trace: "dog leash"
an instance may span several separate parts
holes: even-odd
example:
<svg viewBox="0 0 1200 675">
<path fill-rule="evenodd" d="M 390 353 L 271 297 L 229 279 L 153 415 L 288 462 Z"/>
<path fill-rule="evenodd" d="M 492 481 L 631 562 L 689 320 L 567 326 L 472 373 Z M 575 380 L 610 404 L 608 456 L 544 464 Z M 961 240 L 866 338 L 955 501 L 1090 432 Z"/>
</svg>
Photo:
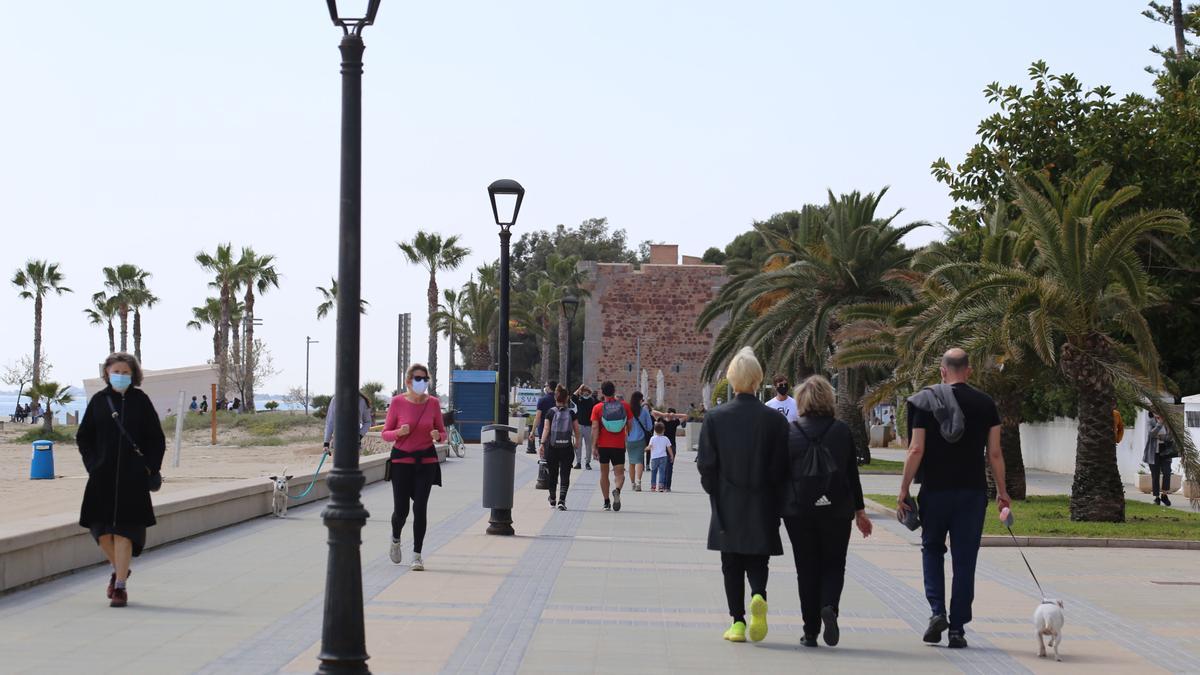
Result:
<svg viewBox="0 0 1200 675">
<path fill-rule="evenodd" d="M 1024 554 L 1010 527 L 1006 524 L 1006 528 L 1025 564 L 1037 586 L 1041 595 L 1043 604 L 1047 602 L 1045 594 L 1030 564 Z"/>
<path fill-rule="evenodd" d="M 325 460 L 330 454 L 323 452 L 321 459 L 311 481 L 309 486 L 300 494 L 295 496 L 287 495 L 290 499 L 299 500 L 308 495 L 314 487 L 316 480 Z"/>
</svg>

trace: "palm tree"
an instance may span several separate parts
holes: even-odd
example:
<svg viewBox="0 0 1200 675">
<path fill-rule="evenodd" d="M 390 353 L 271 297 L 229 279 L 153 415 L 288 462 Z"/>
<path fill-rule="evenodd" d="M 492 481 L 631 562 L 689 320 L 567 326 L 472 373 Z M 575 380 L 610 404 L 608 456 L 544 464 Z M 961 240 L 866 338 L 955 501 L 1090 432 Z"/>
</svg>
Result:
<svg viewBox="0 0 1200 675">
<path fill-rule="evenodd" d="M 1018 205 L 1037 250 L 1037 260 L 1030 268 L 1003 266 L 988 262 L 962 265 L 978 279 L 955 294 L 956 306 L 979 322 L 998 327 L 1005 342 L 1023 341 L 1047 365 L 1056 366 L 1078 394 L 1076 465 L 1070 502 L 1071 520 L 1121 522 L 1125 519 L 1123 487 L 1117 467 L 1112 412 L 1116 406 L 1118 389 L 1135 393 L 1142 403 L 1163 415 L 1182 447 L 1183 465 L 1189 478 L 1200 479 L 1200 459 L 1182 421 L 1160 401 L 1163 380 L 1158 369 L 1158 352 L 1142 311 L 1155 296 L 1135 247 L 1141 238 L 1156 233 L 1182 235 L 1189 230 L 1184 214 L 1173 210 L 1142 211 L 1118 217 L 1120 207 L 1136 197 L 1141 189 L 1130 185 L 1119 189 L 1106 199 L 1100 199 L 1111 170 L 1102 165 L 1087 174 L 1069 193 L 1064 194 L 1039 173 L 1040 192 L 1018 177 L 1010 177 Z M 1028 333 L 1025 338 L 1012 330 L 1015 326 Z M 1118 339 L 1128 335 L 1132 345 Z"/>
<path fill-rule="evenodd" d="M 579 260 L 577 256 L 562 257 L 556 254 L 550 254 L 547 259 L 546 277 L 555 289 L 557 297 L 558 353 L 559 359 L 558 376 L 559 382 L 569 381 L 568 342 L 570 338 L 571 326 L 567 319 L 566 310 L 563 300 L 568 296 L 573 296 L 578 299 L 586 298 L 590 293 L 582 287 L 586 279 L 586 273 L 579 271 L 577 265 Z"/>
<path fill-rule="evenodd" d="M 498 297 L 493 287 L 473 276 L 463 288 L 460 294 L 461 314 L 458 336 L 463 349 L 464 359 L 474 369 L 488 369 L 492 367 L 494 337 L 497 333 L 499 317 Z"/>
<path fill-rule="evenodd" d="M 423 265 L 429 274 L 429 282 L 427 291 L 428 325 L 429 329 L 428 350 L 428 366 L 431 379 L 430 392 L 437 392 L 437 339 L 438 333 L 435 318 L 438 308 L 438 290 L 436 275 L 439 270 L 452 270 L 458 268 L 470 253 L 469 249 L 458 245 L 459 237 L 456 235 L 444 238 L 439 234 L 419 231 L 411 242 L 396 242 L 399 248 L 409 263 Z"/>
<path fill-rule="evenodd" d="M 205 326 L 211 326 L 213 330 L 213 363 L 219 363 L 221 356 L 220 331 L 221 317 L 221 304 L 219 298 L 208 298 L 203 306 L 191 308 L 193 319 L 186 324 L 189 329 L 201 330 Z"/>
<path fill-rule="evenodd" d="M 254 370 L 255 366 L 253 353 L 255 290 L 264 295 L 271 287 L 279 288 L 279 277 L 274 265 L 275 259 L 274 255 L 258 255 L 250 247 L 244 247 L 238 264 L 240 281 L 245 286 L 244 309 L 246 318 L 245 339 L 247 347 L 244 356 L 245 387 L 244 398 L 247 412 L 254 412 Z"/>
<path fill-rule="evenodd" d="M 24 267 L 17 269 L 10 283 L 22 290 L 18 294 L 20 298 L 34 300 L 34 334 L 32 383 L 35 389 L 40 382 L 42 370 L 42 326 L 44 297 L 51 292 L 60 295 L 73 290 L 62 285 L 64 277 L 59 270 L 59 263 L 51 263 L 45 260 L 28 260 Z"/>
<path fill-rule="evenodd" d="M 442 293 L 444 300 L 439 306 L 435 318 L 437 329 L 447 334 L 449 342 L 449 369 L 452 373 L 456 367 L 456 361 L 455 356 L 457 344 L 457 335 L 462 333 L 456 329 L 461 325 L 462 302 L 459 291 L 452 289 L 444 289 Z"/>
<path fill-rule="evenodd" d="M 41 399 L 44 403 L 45 413 L 43 417 L 43 432 L 49 434 L 53 429 L 53 406 L 62 406 L 72 402 L 73 398 L 69 392 L 70 386 L 47 381 L 32 387 L 29 395 L 35 400 Z"/>
<path fill-rule="evenodd" d="M 218 367 L 218 400 L 226 397 L 226 390 L 229 368 L 228 354 L 230 341 L 231 317 L 234 289 L 237 283 L 237 264 L 233 257 L 231 243 L 218 244 L 213 254 L 202 252 L 195 255 L 196 262 L 205 270 L 213 274 L 214 279 L 209 283 L 209 287 L 218 288 L 221 313 L 219 330 Z"/>
<path fill-rule="evenodd" d="M 317 306 L 317 316 L 318 320 L 322 319 L 332 310 L 336 307 L 338 289 L 337 280 L 331 277 L 331 284 L 328 288 L 317 286 L 316 289 L 320 294 L 323 301 Z M 360 298 L 360 314 L 367 314 L 366 307 L 369 303 L 365 300 Z"/>
<path fill-rule="evenodd" d="M 146 281 L 152 275 L 144 270 L 138 269 L 137 284 L 128 291 L 129 304 L 133 311 L 133 323 L 132 327 L 134 350 L 135 357 L 140 361 L 142 360 L 141 349 L 142 336 L 141 309 L 145 308 L 149 309 L 159 302 L 159 298 L 154 295 L 147 286 Z"/>
<path fill-rule="evenodd" d="M 126 263 L 113 267 L 103 267 L 104 284 L 117 306 L 117 312 L 120 322 L 120 351 L 128 351 L 129 323 L 130 310 L 140 305 L 149 304 L 150 299 L 157 301 L 146 289 L 145 280 L 151 275 L 135 265 Z M 140 331 L 140 317 L 135 316 L 135 322 L 139 324 L 135 329 L 135 348 L 138 352 L 137 335 Z"/>
<path fill-rule="evenodd" d="M 117 313 L 117 306 L 115 300 L 107 296 L 104 292 L 100 291 L 91 296 L 93 307 L 83 310 L 92 325 L 106 325 L 108 338 L 108 353 L 110 354 L 116 351 L 113 321 Z"/>
<path fill-rule="evenodd" d="M 527 308 L 532 320 L 528 326 L 529 330 L 539 338 L 539 368 L 538 375 L 541 382 L 547 382 L 552 378 L 550 341 L 551 333 L 551 317 L 556 316 L 561 304 L 561 298 L 555 285 L 542 274 L 538 274 L 537 285 L 521 294 L 517 304 Z"/>
</svg>

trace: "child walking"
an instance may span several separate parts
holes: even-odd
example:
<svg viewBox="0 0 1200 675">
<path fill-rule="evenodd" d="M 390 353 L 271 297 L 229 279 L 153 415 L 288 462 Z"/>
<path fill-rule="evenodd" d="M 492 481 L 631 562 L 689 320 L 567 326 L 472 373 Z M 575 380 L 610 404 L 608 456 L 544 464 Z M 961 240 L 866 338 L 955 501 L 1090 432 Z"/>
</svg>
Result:
<svg viewBox="0 0 1200 675">
<path fill-rule="evenodd" d="M 661 421 L 655 423 L 653 429 L 654 435 L 649 442 L 651 453 L 651 470 L 652 492 L 666 492 L 666 479 L 670 464 L 674 462 L 675 454 L 670 441 L 665 434 L 665 425 Z"/>
</svg>

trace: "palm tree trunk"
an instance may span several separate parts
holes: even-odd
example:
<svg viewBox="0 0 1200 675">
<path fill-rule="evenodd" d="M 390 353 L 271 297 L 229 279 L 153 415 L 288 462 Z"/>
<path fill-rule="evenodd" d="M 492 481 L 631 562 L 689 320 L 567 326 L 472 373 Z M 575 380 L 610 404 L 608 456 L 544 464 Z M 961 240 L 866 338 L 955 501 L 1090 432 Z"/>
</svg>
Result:
<svg viewBox="0 0 1200 675">
<path fill-rule="evenodd" d="M 1021 398 L 1019 392 L 1001 386 L 992 390 L 1001 420 L 1001 445 L 1005 466 L 1005 481 L 1008 494 L 1013 500 L 1025 500 L 1027 496 L 1026 477 L 1020 437 L 1021 411 Z M 996 496 L 995 482 L 989 464 L 987 468 L 988 494 L 990 499 Z"/>
<path fill-rule="evenodd" d="M 567 348 L 569 337 L 570 326 L 567 320 L 565 308 L 560 302 L 558 310 L 558 353 L 559 359 L 558 376 L 558 380 L 565 385 L 569 382 L 569 371 L 570 365 L 567 359 Z"/>
<path fill-rule="evenodd" d="M 1185 57 L 1186 51 L 1185 24 L 1183 14 L 1182 0 L 1173 0 L 1172 7 L 1172 15 L 1176 46 L 1175 54 L 1178 61 L 1182 61 Z"/>
<path fill-rule="evenodd" d="M 141 324 L 140 309 L 136 307 L 134 308 L 133 325 L 133 331 L 134 353 L 135 357 L 140 363 L 142 359 L 141 352 Z"/>
<path fill-rule="evenodd" d="M 107 322 L 107 328 L 108 342 L 109 354 L 116 353 L 114 326 L 110 318 Z"/>
<path fill-rule="evenodd" d="M 865 421 L 859 401 L 862 396 L 856 391 L 857 379 L 853 369 L 844 368 L 838 371 L 838 382 L 836 402 L 836 417 L 849 426 L 855 449 L 855 453 L 861 463 L 869 463 L 870 459 L 869 442 L 869 435 L 867 431 Z"/>
<path fill-rule="evenodd" d="M 452 374 L 456 366 L 455 359 L 455 335 L 452 324 L 448 331 L 449 349 L 449 369 Z"/>
<path fill-rule="evenodd" d="M 248 282 L 245 296 L 246 336 L 246 348 L 244 357 L 245 365 L 244 385 L 245 389 L 244 408 L 246 412 L 255 413 L 254 398 L 254 371 L 255 367 L 254 346 L 254 309 L 255 297 L 253 291 L 253 283 Z"/>
<path fill-rule="evenodd" d="M 40 382 L 42 355 L 42 331 L 43 309 L 42 295 L 39 292 L 35 297 L 35 314 L 33 360 L 33 368 L 31 389 L 36 390 Z"/>
<path fill-rule="evenodd" d="M 128 305 L 122 304 L 118 312 L 120 323 L 120 349 L 123 353 L 128 351 L 128 327 L 129 309 Z"/>
<path fill-rule="evenodd" d="M 231 318 L 231 360 L 232 376 L 234 379 L 233 385 L 237 390 L 236 395 L 244 400 L 244 392 L 242 388 L 244 384 L 244 365 L 242 356 L 241 341 L 241 321 L 233 321 Z"/>
<path fill-rule="evenodd" d="M 1093 334 L 1084 338 L 1082 348 L 1068 342 L 1062 347 L 1062 370 L 1073 382 L 1078 393 L 1076 465 L 1070 500 L 1071 519 L 1075 521 L 1104 522 L 1125 522 L 1125 498 L 1116 459 L 1115 436 L 1112 414 L 1116 399 L 1111 377 L 1095 360 L 1107 360 L 1112 349 L 1104 336 Z"/>
<path fill-rule="evenodd" d="M 48 401 L 45 407 L 45 413 L 43 416 L 43 422 L 42 427 L 43 433 L 49 435 L 53 430 L 53 414 Z"/>
<path fill-rule="evenodd" d="M 218 362 L 218 384 L 217 399 L 220 400 L 226 397 L 227 382 L 229 370 L 228 346 L 230 330 L 231 298 L 230 288 L 227 283 L 222 283 L 220 295 L 221 315 L 219 329 Z"/>
<path fill-rule="evenodd" d="M 220 333 L 219 326 L 214 326 L 213 340 L 214 356 L 213 363 L 218 364 L 220 363 L 221 354 L 220 343 Z"/>
<path fill-rule="evenodd" d="M 547 383 L 551 378 L 550 370 L 551 366 L 551 356 L 549 342 L 549 338 L 550 324 L 548 319 L 543 318 L 541 335 L 540 339 L 539 372 L 541 383 Z"/>
<path fill-rule="evenodd" d="M 492 358 L 490 349 L 483 345 L 478 345 L 474 348 L 471 360 L 473 369 L 482 370 L 489 369 L 491 366 Z"/>
<path fill-rule="evenodd" d="M 428 352 L 428 361 L 427 365 L 430 378 L 430 393 L 437 393 L 437 342 L 438 332 L 435 321 L 435 316 L 437 309 L 438 288 L 435 274 L 431 269 L 427 294 Z"/>
</svg>

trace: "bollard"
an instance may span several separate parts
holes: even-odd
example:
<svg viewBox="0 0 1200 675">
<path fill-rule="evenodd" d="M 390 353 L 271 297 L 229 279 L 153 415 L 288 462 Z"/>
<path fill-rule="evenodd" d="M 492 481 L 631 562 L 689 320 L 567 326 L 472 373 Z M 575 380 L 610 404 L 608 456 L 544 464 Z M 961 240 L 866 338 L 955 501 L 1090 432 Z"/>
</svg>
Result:
<svg viewBox="0 0 1200 675">
<path fill-rule="evenodd" d="M 511 436 L 517 432 L 517 428 L 507 425 L 487 425 L 481 429 L 481 438 L 483 445 L 483 470 L 482 507 L 492 509 L 486 533 L 496 535 L 514 535 L 511 512 L 513 504 L 515 469 L 516 445 Z"/>
<path fill-rule="evenodd" d="M 32 443 L 33 450 L 31 463 L 30 476 L 30 480 L 47 479 L 54 479 L 53 442 L 44 440 L 37 440 Z"/>
</svg>

